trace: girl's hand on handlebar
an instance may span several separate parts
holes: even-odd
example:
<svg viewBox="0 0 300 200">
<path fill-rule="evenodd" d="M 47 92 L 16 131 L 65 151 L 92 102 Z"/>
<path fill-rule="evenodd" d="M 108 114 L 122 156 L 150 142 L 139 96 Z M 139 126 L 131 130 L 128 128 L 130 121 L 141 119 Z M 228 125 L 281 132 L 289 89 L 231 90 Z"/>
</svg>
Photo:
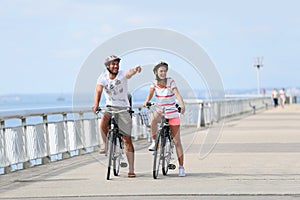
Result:
<svg viewBox="0 0 300 200">
<path fill-rule="evenodd" d="M 180 113 L 183 114 L 185 113 L 185 107 L 183 106 L 182 105 Z"/>
<path fill-rule="evenodd" d="M 143 107 L 148 107 L 148 104 L 147 106 L 148 102 L 146 100 L 143 104 Z"/>
</svg>

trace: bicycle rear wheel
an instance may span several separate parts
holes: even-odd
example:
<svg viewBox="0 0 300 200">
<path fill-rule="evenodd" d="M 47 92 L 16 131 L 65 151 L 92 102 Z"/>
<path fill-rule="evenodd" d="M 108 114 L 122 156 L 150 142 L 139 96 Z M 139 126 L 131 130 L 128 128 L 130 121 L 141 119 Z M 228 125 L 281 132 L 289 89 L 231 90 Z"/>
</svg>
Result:
<svg viewBox="0 0 300 200">
<path fill-rule="evenodd" d="M 113 140 L 114 138 L 113 131 L 109 131 L 108 137 L 108 141 L 107 139 L 108 143 L 105 145 L 107 145 L 108 155 L 108 160 L 107 171 L 107 175 L 106 179 L 109 180 L 110 178 L 110 174 L 112 162 L 114 151 L 114 146 L 113 148 L 114 144 Z"/>
<path fill-rule="evenodd" d="M 156 179 L 157 179 L 159 171 L 161 159 L 161 155 L 162 151 L 161 149 L 162 145 L 161 146 L 162 140 L 161 133 L 159 132 L 156 136 L 154 152 L 153 155 L 154 155 L 153 168 L 153 178 Z"/>
<path fill-rule="evenodd" d="M 122 145 L 121 142 L 122 139 L 120 137 L 116 137 L 114 141 L 114 146 L 113 144 L 114 149 L 113 160 L 113 167 L 114 175 L 117 176 L 119 175 L 120 169 L 121 155 L 122 151 L 121 146 Z"/>
</svg>

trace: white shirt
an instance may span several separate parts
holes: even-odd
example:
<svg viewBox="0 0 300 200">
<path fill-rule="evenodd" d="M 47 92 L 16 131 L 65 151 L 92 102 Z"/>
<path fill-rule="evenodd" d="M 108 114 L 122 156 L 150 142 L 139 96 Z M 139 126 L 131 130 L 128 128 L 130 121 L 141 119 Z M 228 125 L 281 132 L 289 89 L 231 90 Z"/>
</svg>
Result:
<svg viewBox="0 0 300 200">
<path fill-rule="evenodd" d="M 128 99 L 128 87 L 126 75 L 126 72 L 122 71 L 119 71 L 117 75 L 114 79 L 110 79 L 109 76 L 109 72 L 107 71 L 100 75 L 97 81 L 97 84 L 99 84 L 103 86 L 106 100 L 106 105 L 124 107 L 130 107 Z"/>
</svg>

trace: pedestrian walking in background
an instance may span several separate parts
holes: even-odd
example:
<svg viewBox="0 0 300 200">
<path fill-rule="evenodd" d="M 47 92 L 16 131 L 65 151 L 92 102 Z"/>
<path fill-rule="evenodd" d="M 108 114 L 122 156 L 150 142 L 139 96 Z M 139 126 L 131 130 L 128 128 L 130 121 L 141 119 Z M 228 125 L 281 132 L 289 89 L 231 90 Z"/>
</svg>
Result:
<svg viewBox="0 0 300 200">
<path fill-rule="evenodd" d="M 278 105 L 278 100 L 279 94 L 277 88 L 274 88 L 273 92 L 272 93 L 272 97 L 275 109 Z"/>
<path fill-rule="evenodd" d="M 286 101 L 286 97 L 285 90 L 286 89 L 282 88 L 279 93 L 280 100 L 280 104 L 283 109 Z"/>
</svg>

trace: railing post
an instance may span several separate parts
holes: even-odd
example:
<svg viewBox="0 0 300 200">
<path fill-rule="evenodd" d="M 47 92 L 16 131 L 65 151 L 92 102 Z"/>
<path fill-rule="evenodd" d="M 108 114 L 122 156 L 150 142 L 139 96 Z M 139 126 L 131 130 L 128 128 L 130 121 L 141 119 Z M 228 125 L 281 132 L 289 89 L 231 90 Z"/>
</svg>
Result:
<svg viewBox="0 0 300 200">
<path fill-rule="evenodd" d="M 29 158 L 28 153 L 28 149 L 27 134 L 27 129 L 26 118 L 23 118 L 21 119 L 24 132 L 24 143 L 25 149 L 24 147 L 25 153 L 26 158 L 30 159 Z M 23 163 L 23 168 L 25 169 L 30 168 L 31 164 L 30 166 L 30 160 L 27 161 Z"/>
<path fill-rule="evenodd" d="M 201 117 L 202 113 L 201 112 L 202 108 L 202 104 L 200 102 L 199 104 L 199 108 L 198 115 L 197 124 L 197 128 L 200 128 L 201 124 Z"/>
<path fill-rule="evenodd" d="M 204 103 L 200 104 L 202 105 L 201 108 L 201 121 L 200 125 L 201 127 L 205 127 L 205 121 L 204 108 Z"/>
<path fill-rule="evenodd" d="M 80 112 L 79 115 L 81 126 L 82 130 L 81 131 L 81 137 L 83 145 L 83 148 L 81 149 L 79 149 L 79 155 L 85 154 L 86 152 L 86 143 L 85 134 L 84 121 L 83 112 Z"/>
<path fill-rule="evenodd" d="M 217 121 L 219 122 L 221 119 L 221 103 L 219 102 L 217 102 Z"/>
<path fill-rule="evenodd" d="M 199 109 L 197 123 L 197 128 L 204 127 L 205 127 L 205 123 L 204 108 L 204 102 L 200 102 L 199 105 Z"/>
<path fill-rule="evenodd" d="M 63 113 L 64 129 L 66 139 L 66 143 L 65 143 L 67 151 L 67 152 L 62 153 L 62 159 L 70 158 L 70 148 L 69 135 L 67 121 L 67 114 L 65 113 Z"/>
<path fill-rule="evenodd" d="M 5 125 L 5 121 L 1 121 L 0 124 L 2 130 L 3 136 L 3 152 L 4 156 L 3 161 L 4 159 L 6 163 L 7 161 L 6 146 L 6 139 L 5 135 L 6 137 L 5 131 L 6 133 Z M 4 166 L 4 172 L 5 174 L 10 173 L 11 169 L 10 170 L 10 166 L 6 166 L 5 168 Z"/>
<path fill-rule="evenodd" d="M 42 158 L 42 164 L 45 164 L 50 162 L 50 142 L 49 137 L 48 122 L 47 115 L 43 115 L 43 123 L 45 126 L 46 142 L 45 140 L 46 144 L 47 153 L 46 157 Z"/>
</svg>

